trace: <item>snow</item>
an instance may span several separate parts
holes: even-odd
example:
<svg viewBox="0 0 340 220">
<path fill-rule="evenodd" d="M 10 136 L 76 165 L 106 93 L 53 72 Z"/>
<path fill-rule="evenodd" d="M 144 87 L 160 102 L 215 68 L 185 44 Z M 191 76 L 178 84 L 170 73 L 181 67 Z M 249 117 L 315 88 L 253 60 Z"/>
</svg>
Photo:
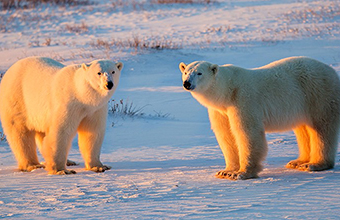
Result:
<svg viewBox="0 0 340 220">
<path fill-rule="evenodd" d="M 101 173 L 86 171 L 75 140 L 68 158 L 81 164 L 75 167 L 76 175 L 54 176 L 41 169 L 28 173 L 19 172 L 13 155 L 6 141 L 0 141 L 0 219 L 44 219 L 48 218 L 67 219 L 264 219 L 338 219 L 340 215 L 340 169 L 339 152 L 334 170 L 319 172 L 303 172 L 284 168 L 286 163 L 298 156 L 297 140 L 292 132 L 266 134 L 270 149 L 259 178 L 243 181 L 218 180 L 213 174 L 224 168 L 224 159 L 210 126 L 207 111 L 188 93 L 181 88 L 181 74 L 178 68 L 180 62 L 188 63 L 197 60 L 205 60 L 219 64 L 229 63 L 248 68 L 258 67 L 281 58 L 300 55 L 312 57 L 328 64 L 340 72 L 340 0 L 319 1 L 315 0 L 267 0 L 217 1 L 212 3 L 163 5 L 142 1 L 132 1 L 113 7 L 113 1 L 99 0 L 94 4 L 66 7 L 51 5 L 43 5 L 36 8 L 0 11 L 0 73 L 4 73 L 17 60 L 31 55 L 48 56 L 67 64 L 86 62 L 101 58 L 108 58 L 125 62 L 119 86 L 113 98 L 117 104 L 121 100 L 132 105 L 142 113 L 131 117 L 127 115 L 109 113 L 105 139 L 103 144 L 101 158 L 106 165 L 113 166 L 112 170 Z M 163 43 L 171 49 L 155 49 L 132 45 L 133 40 L 156 45 Z"/>
</svg>

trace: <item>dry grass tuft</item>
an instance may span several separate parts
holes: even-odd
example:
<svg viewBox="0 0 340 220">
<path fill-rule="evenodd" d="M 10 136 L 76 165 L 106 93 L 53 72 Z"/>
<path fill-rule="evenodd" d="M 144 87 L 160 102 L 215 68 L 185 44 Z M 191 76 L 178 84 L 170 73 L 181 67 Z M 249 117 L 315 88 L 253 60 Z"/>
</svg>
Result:
<svg viewBox="0 0 340 220">
<path fill-rule="evenodd" d="M 338 4 L 332 3 L 326 6 L 320 6 L 312 8 L 308 7 L 300 10 L 294 10 L 283 14 L 282 18 L 292 23 L 318 23 L 333 19 L 335 17 L 336 17 L 340 16 L 340 5 Z"/>
<path fill-rule="evenodd" d="M 44 43 L 41 45 L 46 46 L 51 46 L 52 39 L 50 38 L 46 38 Z"/>
<path fill-rule="evenodd" d="M 114 100 L 109 101 L 109 112 L 113 114 L 115 116 L 119 116 L 123 118 L 128 117 L 132 118 L 137 117 L 141 117 L 160 118 L 167 118 L 171 115 L 167 113 L 165 113 L 154 111 L 154 114 L 148 114 L 148 115 L 143 112 L 143 109 L 148 105 L 146 105 L 142 107 L 137 107 L 132 103 L 134 102 L 125 101 L 122 99 L 117 102 Z"/>
<path fill-rule="evenodd" d="M 51 46 L 52 40 L 49 36 L 48 38 L 45 38 L 44 42 L 40 43 L 40 41 L 38 40 L 34 40 L 28 43 L 29 48 L 30 47 L 34 47 L 47 46 Z"/>
<path fill-rule="evenodd" d="M 64 27 L 65 30 L 71 33 L 73 33 L 80 34 L 85 33 L 89 31 L 89 29 L 88 25 L 85 24 L 85 22 L 80 23 L 82 24 L 66 24 Z"/>
<path fill-rule="evenodd" d="M 213 2 L 212 0 L 152 0 L 151 3 L 156 4 L 209 4 Z"/>
<path fill-rule="evenodd" d="M 4 133 L 0 131 L 0 142 L 4 141 L 7 142 L 7 141 L 6 137 Z"/>
<path fill-rule="evenodd" d="M 131 48 L 136 50 L 157 49 L 155 50 L 172 49 L 178 49 L 183 48 L 181 44 L 174 43 L 171 39 L 167 39 L 160 37 L 152 37 L 149 39 L 144 40 L 137 36 L 132 36 L 131 38 L 123 39 L 113 39 L 109 41 L 105 40 L 99 39 L 90 43 L 91 46 L 98 49 L 103 49 L 107 50 L 116 49 L 126 49 Z"/>
<path fill-rule="evenodd" d="M 37 5 L 46 4 L 53 4 L 63 6 L 83 5 L 88 5 L 90 4 L 89 0 L 0 0 L 0 5 L 2 10 L 6 10 L 20 8 L 26 9 L 27 8 L 33 8 L 39 6 Z"/>
<path fill-rule="evenodd" d="M 208 4 L 213 3 L 216 1 L 214 0 L 157 0 L 145 1 L 131 0 L 127 1 L 121 0 L 113 0 L 112 3 L 112 5 L 114 9 L 123 8 L 131 8 L 134 10 L 144 10 L 146 6 L 164 5 L 177 4 Z"/>
<path fill-rule="evenodd" d="M 124 100 L 122 99 L 117 102 L 115 100 L 111 100 L 109 103 L 109 112 L 115 115 L 118 115 L 123 117 L 125 116 L 134 117 L 143 116 L 145 115 L 142 110 L 146 107 L 145 106 L 141 107 L 136 107 L 133 103 L 128 101 L 124 102 Z"/>
</svg>

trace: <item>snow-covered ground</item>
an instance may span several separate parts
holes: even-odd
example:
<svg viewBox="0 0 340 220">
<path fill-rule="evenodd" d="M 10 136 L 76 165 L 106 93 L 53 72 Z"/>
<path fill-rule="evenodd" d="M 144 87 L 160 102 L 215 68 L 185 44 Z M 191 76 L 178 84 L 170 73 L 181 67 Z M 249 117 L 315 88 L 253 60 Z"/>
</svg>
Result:
<svg viewBox="0 0 340 220">
<path fill-rule="evenodd" d="M 81 164 L 75 168 L 77 175 L 57 176 L 47 175 L 45 170 L 36 170 L 30 173 L 17 172 L 15 160 L 6 141 L 0 141 L 0 218 L 19 219 L 43 219 L 47 218 L 68 219 L 237 219 L 340 219 L 340 158 L 338 153 L 335 169 L 322 172 L 302 172 L 284 168 L 285 164 L 298 156 L 297 144 L 293 132 L 267 134 L 269 149 L 264 171 L 260 173 L 260 178 L 243 181 L 220 180 L 214 177 L 214 173 L 224 168 L 224 159 L 211 130 L 206 110 L 181 88 L 181 74 L 178 68 L 180 62 L 188 63 L 197 60 L 205 60 L 220 64 L 230 63 L 249 68 L 258 67 L 281 58 L 300 55 L 312 57 L 328 64 L 340 72 L 340 0 L 243 0 L 215 1 L 211 3 L 175 4 L 157 4 L 153 1 L 111 1 L 99 0 L 92 4 L 66 7 L 51 5 L 43 5 L 33 9 L 0 10 L 0 74 L 4 73 L 14 62 L 21 58 L 33 55 L 49 56 L 66 64 L 86 62 L 101 58 L 108 58 L 125 62 L 120 84 L 113 98 L 119 106 L 121 100 L 140 112 L 135 116 L 109 113 L 106 136 L 102 149 L 101 161 L 114 168 L 104 173 L 86 172 L 75 139 L 69 157 Z"/>
</svg>

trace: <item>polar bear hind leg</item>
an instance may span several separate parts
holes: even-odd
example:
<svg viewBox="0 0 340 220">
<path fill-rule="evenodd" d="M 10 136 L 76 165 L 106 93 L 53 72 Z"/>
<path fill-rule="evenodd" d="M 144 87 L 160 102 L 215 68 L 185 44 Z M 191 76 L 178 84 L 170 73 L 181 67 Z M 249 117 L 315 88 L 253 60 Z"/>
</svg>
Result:
<svg viewBox="0 0 340 220">
<path fill-rule="evenodd" d="M 299 170 L 308 171 L 320 171 L 334 168 L 337 147 L 339 126 L 338 126 L 337 119 L 335 122 L 328 124 L 327 122 L 318 128 L 307 127 L 308 132 L 310 136 L 311 149 L 310 150 L 310 162 L 302 164 L 298 167 Z"/>
<path fill-rule="evenodd" d="M 43 141 L 45 136 L 45 133 L 40 132 L 36 132 L 35 136 L 35 140 L 37 145 L 40 152 L 42 152 Z M 66 165 L 69 166 L 74 166 L 79 165 L 79 164 L 71 160 L 67 159 L 67 161 Z M 42 163 L 43 165 L 43 162 Z"/>
<path fill-rule="evenodd" d="M 296 135 L 300 154 L 298 159 L 290 161 L 286 166 L 288 168 L 298 169 L 304 171 L 320 171 L 330 169 L 334 167 L 338 138 L 338 134 L 339 126 L 336 120 L 331 123 L 327 123 L 323 124 L 319 127 L 314 128 L 310 126 L 301 126 L 294 130 Z"/>
<path fill-rule="evenodd" d="M 7 128 L 7 139 L 16 158 L 18 162 L 18 166 L 19 170 L 29 172 L 36 169 L 40 168 L 44 168 L 44 165 L 40 164 L 38 159 L 36 145 L 34 138 L 35 132 L 22 127 L 18 129 L 16 126 L 12 126 L 8 127 L 5 125 L 3 126 Z"/>
</svg>

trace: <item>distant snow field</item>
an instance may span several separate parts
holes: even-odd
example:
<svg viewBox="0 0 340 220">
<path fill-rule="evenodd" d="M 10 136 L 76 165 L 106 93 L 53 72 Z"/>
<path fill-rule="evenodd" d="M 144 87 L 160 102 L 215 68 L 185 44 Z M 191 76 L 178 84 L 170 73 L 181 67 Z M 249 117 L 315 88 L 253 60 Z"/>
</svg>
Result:
<svg viewBox="0 0 340 220">
<path fill-rule="evenodd" d="M 4 73 L 17 60 L 31 55 L 48 56 L 66 64 L 87 62 L 102 58 L 122 61 L 124 65 L 119 86 L 111 103 L 101 158 L 104 164 L 112 166 L 112 170 L 101 173 L 86 171 L 75 139 L 69 155 L 70 159 L 81 164 L 75 167 L 76 175 L 54 176 L 41 169 L 28 173 L 19 172 L 13 155 L 8 144 L 0 132 L 0 219 L 44 219 L 48 218 L 65 219 L 340 219 L 340 168 L 339 153 L 334 169 L 321 172 L 302 172 L 284 168 L 285 164 L 299 155 L 294 132 L 266 134 L 270 149 L 259 178 L 243 181 L 218 180 L 213 174 L 224 168 L 224 159 L 210 126 L 207 111 L 187 92 L 182 89 L 181 74 L 177 66 L 181 62 L 188 63 L 197 60 L 205 60 L 219 64 L 229 63 L 248 68 L 258 67 L 288 56 L 309 56 L 330 65 L 340 74 L 340 0 L 267 0 L 193 1 L 187 4 L 163 4 L 167 1 L 119 0 L 100 0 L 72 6 L 45 4 L 34 7 L 0 10 L 0 75 Z M 116 102 L 118 108 L 130 106 L 130 115 L 120 109 L 113 109 Z"/>
</svg>

